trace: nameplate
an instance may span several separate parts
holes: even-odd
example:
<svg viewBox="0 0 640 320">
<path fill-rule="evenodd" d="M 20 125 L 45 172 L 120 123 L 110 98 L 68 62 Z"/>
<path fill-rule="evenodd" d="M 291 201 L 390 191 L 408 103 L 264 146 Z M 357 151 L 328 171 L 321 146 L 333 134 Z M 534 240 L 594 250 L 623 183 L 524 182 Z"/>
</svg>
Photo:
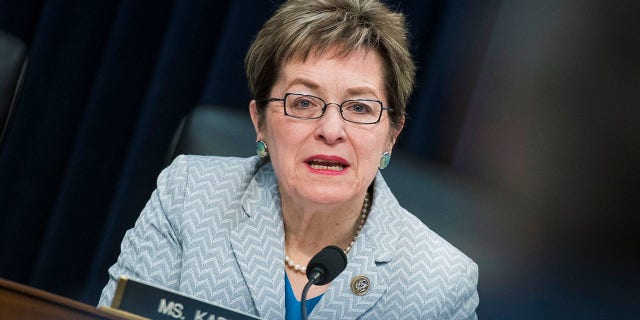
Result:
<svg viewBox="0 0 640 320">
<path fill-rule="evenodd" d="M 218 305 L 165 288 L 136 279 L 122 276 L 119 279 L 114 298 L 111 307 L 151 319 L 168 320 L 239 320 L 260 319 L 258 317 Z"/>
</svg>

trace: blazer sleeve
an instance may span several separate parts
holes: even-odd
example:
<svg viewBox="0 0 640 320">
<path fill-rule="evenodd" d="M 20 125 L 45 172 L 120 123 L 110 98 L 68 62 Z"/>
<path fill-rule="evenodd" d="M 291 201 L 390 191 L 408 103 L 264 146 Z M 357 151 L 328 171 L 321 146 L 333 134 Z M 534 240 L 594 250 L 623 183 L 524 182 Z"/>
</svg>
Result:
<svg viewBox="0 0 640 320">
<path fill-rule="evenodd" d="M 173 289 L 178 287 L 182 261 L 181 242 L 180 235 L 176 231 L 175 218 L 183 209 L 188 173 L 188 162 L 186 156 L 180 156 L 159 175 L 156 188 L 141 213 L 133 228 L 127 231 L 121 244 L 121 252 L 116 262 L 109 270 L 109 280 L 102 292 L 98 305 L 111 305 L 118 279 L 122 274 Z"/>
<path fill-rule="evenodd" d="M 478 266 L 473 262 L 471 262 L 463 273 L 459 277 L 457 282 L 450 296 L 452 298 L 447 305 L 442 315 L 438 319 L 471 319 L 476 320 L 477 316 L 475 311 L 479 303 L 479 297 L 477 289 L 478 275 Z"/>
</svg>

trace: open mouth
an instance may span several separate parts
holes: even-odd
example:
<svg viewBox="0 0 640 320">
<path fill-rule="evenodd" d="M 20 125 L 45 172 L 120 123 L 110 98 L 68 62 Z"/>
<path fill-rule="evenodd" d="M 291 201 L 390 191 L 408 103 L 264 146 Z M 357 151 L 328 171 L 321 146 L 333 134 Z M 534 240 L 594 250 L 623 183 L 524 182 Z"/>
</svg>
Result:
<svg viewBox="0 0 640 320">
<path fill-rule="evenodd" d="M 311 159 L 306 161 L 307 164 L 313 169 L 318 170 L 322 170 L 335 171 L 337 172 L 345 170 L 345 169 L 349 166 L 345 164 L 340 162 L 331 161 L 320 159 Z"/>
</svg>

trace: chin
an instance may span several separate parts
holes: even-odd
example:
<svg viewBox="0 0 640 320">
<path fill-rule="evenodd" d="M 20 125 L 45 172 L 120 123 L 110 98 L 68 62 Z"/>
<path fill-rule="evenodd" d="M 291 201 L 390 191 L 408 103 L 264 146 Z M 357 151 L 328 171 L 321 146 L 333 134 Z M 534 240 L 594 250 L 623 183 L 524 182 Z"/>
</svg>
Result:
<svg viewBox="0 0 640 320">
<path fill-rule="evenodd" d="M 335 204 L 346 203 L 354 197 L 353 190 L 354 189 L 334 188 L 328 187 L 330 188 L 324 188 L 320 190 L 307 190 L 303 196 L 312 202 L 325 205 L 330 205 Z"/>
</svg>

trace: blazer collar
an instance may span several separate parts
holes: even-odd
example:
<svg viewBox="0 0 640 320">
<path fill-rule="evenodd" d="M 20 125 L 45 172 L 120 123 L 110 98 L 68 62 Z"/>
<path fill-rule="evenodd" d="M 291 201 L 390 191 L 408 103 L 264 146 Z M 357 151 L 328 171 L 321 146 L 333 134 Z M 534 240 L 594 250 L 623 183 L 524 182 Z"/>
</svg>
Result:
<svg viewBox="0 0 640 320">
<path fill-rule="evenodd" d="M 389 262 L 397 250 L 397 243 L 400 235 L 401 221 L 399 214 L 403 209 L 391 191 L 379 171 L 374 181 L 374 189 L 372 206 L 363 231 L 367 240 L 363 245 L 371 248 L 374 255 L 374 259 L 376 263 L 380 263 Z"/>
<path fill-rule="evenodd" d="M 278 186 L 271 165 L 267 163 L 260 168 L 248 186 L 246 191 L 241 200 L 241 204 L 246 217 L 230 235 L 231 245 L 237 261 L 256 308 L 260 317 L 266 319 L 285 319 L 285 309 L 284 272 L 283 264 L 284 258 L 284 227 L 282 219 Z"/>
<path fill-rule="evenodd" d="M 374 183 L 373 204 L 365 225 L 354 246 L 348 256 L 348 264 L 345 270 L 334 280 L 322 299 L 312 312 L 309 318 L 326 319 L 357 319 L 368 310 L 372 308 L 387 290 L 391 280 L 381 267 L 392 260 L 397 244 L 399 236 L 398 232 L 399 228 L 397 214 L 400 207 L 379 172 Z M 358 276 L 365 276 L 369 281 L 370 288 L 366 294 L 359 296 L 352 291 L 351 286 L 353 279 Z"/>
<path fill-rule="evenodd" d="M 230 235 L 232 248 L 252 297 L 259 316 L 266 319 L 285 319 L 284 264 L 284 225 L 282 219 L 278 186 L 272 167 L 268 162 L 260 168 L 251 182 L 241 200 L 246 217 Z M 387 289 L 390 281 L 386 272 L 381 272 L 380 267 L 391 260 L 395 251 L 399 234 L 397 214 L 400 207 L 379 172 L 374 183 L 373 204 L 366 223 L 354 246 L 348 256 L 348 266 L 333 282 L 311 314 L 309 318 L 328 319 L 355 319 L 371 308 Z M 352 293 L 351 282 L 357 275 L 369 278 L 370 288 L 366 294 L 359 296 Z"/>
</svg>

